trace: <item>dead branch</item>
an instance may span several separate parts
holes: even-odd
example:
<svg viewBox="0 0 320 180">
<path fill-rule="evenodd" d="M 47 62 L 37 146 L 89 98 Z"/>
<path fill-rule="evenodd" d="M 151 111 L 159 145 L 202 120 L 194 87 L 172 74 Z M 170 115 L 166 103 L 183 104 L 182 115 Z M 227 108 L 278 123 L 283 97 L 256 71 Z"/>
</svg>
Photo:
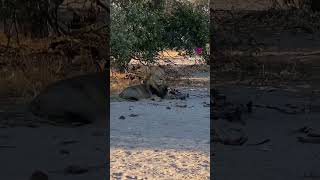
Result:
<svg viewBox="0 0 320 180">
<path fill-rule="evenodd" d="M 110 6 L 109 5 L 105 5 L 102 1 L 101 3 L 101 0 L 96 0 L 97 5 L 99 6 L 109 13 L 110 13 Z"/>
<path fill-rule="evenodd" d="M 80 35 L 82 35 L 88 33 L 96 33 L 101 30 L 108 27 L 110 25 L 104 25 L 102 26 L 101 26 L 95 29 L 91 29 L 87 31 L 81 33 Z"/>
</svg>

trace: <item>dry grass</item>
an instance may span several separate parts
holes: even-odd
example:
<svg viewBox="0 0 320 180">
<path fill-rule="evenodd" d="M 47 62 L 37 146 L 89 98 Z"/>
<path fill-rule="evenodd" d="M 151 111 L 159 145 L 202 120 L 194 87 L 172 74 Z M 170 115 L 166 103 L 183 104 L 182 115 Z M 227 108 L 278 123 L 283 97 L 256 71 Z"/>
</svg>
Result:
<svg viewBox="0 0 320 180">
<path fill-rule="evenodd" d="M 159 56 L 162 58 L 179 58 L 183 57 L 179 55 L 179 52 L 172 50 L 166 50 L 162 52 L 159 52 Z"/>
<path fill-rule="evenodd" d="M 282 57 L 274 56 L 267 56 L 263 58 L 259 57 L 249 56 L 237 56 L 229 56 L 222 59 L 220 63 L 214 62 L 212 65 L 211 77 L 213 85 L 220 84 L 239 83 L 243 84 L 252 85 L 275 85 L 286 84 L 292 82 L 303 81 L 309 78 L 306 72 L 309 69 L 311 69 L 311 65 L 307 65 L 307 64 L 300 61 L 293 61 Z"/>
<path fill-rule="evenodd" d="M 110 93 L 111 95 L 115 95 L 119 93 L 125 88 L 129 86 L 139 84 L 140 82 L 136 79 L 131 80 L 127 75 L 126 73 L 122 73 L 113 71 L 111 72 L 110 73 Z"/>
<path fill-rule="evenodd" d="M 227 10 L 236 9 L 255 10 L 261 10 L 269 8 L 272 5 L 270 0 L 215 0 L 213 4 L 213 8 L 216 9 L 222 9 Z"/>
<path fill-rule="evenodd" d="M 79 55 L 72 59 L 70 59 L 63 54 L 55 52 L 48 52 L 49 44 L 55 39 L 50 39 L 50 38 L 34 40 L 30 39 L 23 39 L 18 45 L 15 40 L 11 42 L 9 47 L 6 46 L 6 40 L 2 33 L 0 36 L 1 42 L 0 45 L 0 96 L 5 97 L 9 96 L 22 97 L 29 99 L 37 94 L 45 87 L 49 84 L 58 80 L 90 72 L 96 71 L 96 65 L 94 64 L 90 54 L 86 51 L 80 49 Z"/>
<path fill-rule="evenodd" d="M 33 39 L 21 36 L 18 41 L 15 37 L 11 37 L 9 46 L 11 47 L 20 48 L 22 47 L 34 50 L 41 50 L 46 49 L 53 40 L 56 40 L 56 38 L 51 38 L 37 39 Z M 0 45 L 5 46 L 7 46 L 8 40 L 8 38 L 5 33 L 0 32 Z"/>
<path fill-rule="evenodd" d="M 214 9 L 233 10 L 231 9 L 238 10 L 265 10 L 271 8 L 273 4 L 272 0 L 214 0 L 214 3 L 212 3 Z M 275 0 L 279 3 L 278 6 L 280 6 L 282 8 L 286 8 L 285 3 L 286 5 L 285 0 Z M 298 0 L 292 0 L 296 3 L 294 4 L 298 4 Z"/>
</svg>

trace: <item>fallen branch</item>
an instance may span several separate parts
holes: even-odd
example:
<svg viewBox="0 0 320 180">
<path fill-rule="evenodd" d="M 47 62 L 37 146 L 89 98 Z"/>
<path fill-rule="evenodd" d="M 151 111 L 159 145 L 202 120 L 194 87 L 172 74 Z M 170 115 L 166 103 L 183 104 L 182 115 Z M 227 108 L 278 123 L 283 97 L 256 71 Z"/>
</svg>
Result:
<svg viewBox="0 0 320 180">
<path fill-rule="evenodd" d="M 251 146 L 257 145 L 261 145 L 271 141 L 270 139 L 266 139 L 262 141 L 257 143 L 247 144 Z"/>
<path fill-rule="evenodd" d="M 91 29 L 81 33 L 79 34 L 82 35 L 88 33 L 95 33 L 103 29 L 108 27 L 110 25 L 104 25 L 95 29 Z"/>
<path fill-rule="evenodd" d="M 2 145 L 0 145 L 0 148 L 16 148 L 16 146 Z"/>
<path fill-rule="evenodd" d="M 263 108 L 271 109 L 276 110 L 282 113 L 289 114 L 296 114 L 299 112 L 295 110 L 292 111 L 281 108 L 276 106 L 264 105 L 253 105 L 254 107 Z"/>
<path fill-rule="evenodd" d="M 109 5 L 105 5 L 102 1 L 101 3 L 101 0 L 96 0 L 97 5 L 101 7 L 109 13 L 110 13 L 110 6 Z"/>
<path fill-rule="evenodd" d="M 320 144 L 320 138 L 318 137 L 319 138 L 311 137 L 297 137 L 298 141 L 304 143 L 319 144 Z"/>
</svg>

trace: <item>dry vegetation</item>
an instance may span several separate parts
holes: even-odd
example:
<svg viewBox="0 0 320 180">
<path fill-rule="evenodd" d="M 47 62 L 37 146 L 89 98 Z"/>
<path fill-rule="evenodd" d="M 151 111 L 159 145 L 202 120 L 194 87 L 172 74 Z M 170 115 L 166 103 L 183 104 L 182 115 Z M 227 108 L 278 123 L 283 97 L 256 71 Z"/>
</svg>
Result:
<svg viewBox="0 0 320 180">
<path fill-rule="evenodd" d="M 246 1 L 242 0 L 234 1 L 229 0 L 224 2 L 220 1 L 213 3 L 211 18 L 212 23 L 212 29 L 216 29 L 212 39 L 212 44 L 217 44 L 216 49 L 216 53 L 211 57 L 212 67 L 211 78 L 216 83 L 220 83 L 228 80 L 231 81 L 257 85 L 276 84 L 281 84 L 296 81 L 303 81 L 316 75 L 310 71 L 314 66 L 318 66 L 318 62 L 314 60 L 318 58 L 317 53 L 320 47 L 317 43 L 320 40 L 316 33 L 320 30 L 319 13 L 309 11 L 302 9 L 273 8 L 271 1 Z M 232 4 L 236 8 L 229 8 Z"/>
<path fill-rule="evenodd" d="M 18 45 L 13 41 L 9 47 L 4 43 L 8 42 L 2 37 L 0 45 L 0 72 L 1 76 L 0 81 L 0 96 L 16 96 L 29 98 L 34 96 L 42 89 L 49 84 L 55 81 L 69 77 L 99 70 L 96 63 L 99 59 L 96 54 L 93 53 L 89 47 L 100 50 L 101 48 L 98 44 L 106 44 L 101 37 L 95 37 L 95 35 L 83 35 L 76 37 L 60 37 L 41 39 L 37 40 L 31 39 L 20 39 L 20 44 Z M 50 48 L 55 42 L 59 42 L 59 45 L 54 48 Z"/>
<path fill-rule="evenodd" d="M 74 1 L 64 0 L 55 4 L 35 1 L 25 2 L 14 2 L 9 5 L 6 3 L 1 5 L 0 30 L 0 97 L 22 97 L 28 99 L 35 96 L 45 87 L 49 84 L 58 80 L 90 72 L 100 71 L 108 59 L 108 42 L 109 36 L 107 32 L 108 24 L 107 14 L 108 12 L 107 1 L 94 1 L 78 0 Z M 38 17 L 40 21 L 35 21 Z M 32 9 L 27 11 L 24 9 Z M 15 12 L 11 11 L 13 8 Z"/>
</svg>

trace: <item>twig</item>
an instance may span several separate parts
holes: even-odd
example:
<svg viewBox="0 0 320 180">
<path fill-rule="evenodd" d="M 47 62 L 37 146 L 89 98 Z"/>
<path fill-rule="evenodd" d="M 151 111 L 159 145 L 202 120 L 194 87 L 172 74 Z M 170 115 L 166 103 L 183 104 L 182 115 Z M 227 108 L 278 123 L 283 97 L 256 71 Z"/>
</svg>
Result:
<svg viewBox="0 0 320 180">
<path fill-rule="evenodd" d="M 256 145 L 261 145 L 271 141 L 270 139 L 266 139 L 262 141 L 257 143 L 247 144 L 251 146 Z"/>
<path fill-rule="evenodd" d="M 91 170 L 96 170 L 106 168 L 106 165 L 90 165 L 92 166 L 83 167 L 87 169 L 86 170 L 90 171 Z M 61 173 L 65 172 L 65 168 L 64 170 L 51 170 L 47 172 L 54 173 Z"/>
<path fill-rule="evenodd" d="M 12 21 L 9 27 L 9 30 L 7 36 L 7 51 L 9 49 L 11 38 L 11 31 L 13 23 L 13 21 Z"/>
<path fill-rule="evenodd" d="M 102 0 L 96 0 L 97 5 L 101 7 L 109 13 L 110 11 L 110 6 L 106 5 L 105 4 L 100 1 Z"/>
<path fill-rule="evenodd" d="M 307 143 L 316 144 L 320 144 L 320 138 L 308 137 L 297 137 L 297 140 L 302 143 Z"/>
<path fill-rule="evenodd" d="M 283 109 L 282 109 L 279 107 L 267 105 L 254 105 L 254 107 L 264 108 L 273 109 L 283 113 L 290 114 L 297 114 L 298 112 L 294 110 L 295 111 L 290 111 Z"/>
<path fill-rule="evenodd" d="M 0 145 L 0 148 L 16 148 L 16 146 L 2 145 Z"/>
<path fill-rule="evenodd" d="M 18 45 L 20 45 L 19 34 L 17 26 L 17 22 L 16 13 L 14 10 L 14 26 L 15 28 L 17 41 Z"/>
<path fill-rule="evenodd" d="M 110 25 L 104 25 L 102 26 L 101 26 L 95 29 L 91 29 L 87 31 L 80 33 L 80 35 L 81 35 L 92 32 L 95 33 L 103 29 L 108 27 Z"/>
</svg>

